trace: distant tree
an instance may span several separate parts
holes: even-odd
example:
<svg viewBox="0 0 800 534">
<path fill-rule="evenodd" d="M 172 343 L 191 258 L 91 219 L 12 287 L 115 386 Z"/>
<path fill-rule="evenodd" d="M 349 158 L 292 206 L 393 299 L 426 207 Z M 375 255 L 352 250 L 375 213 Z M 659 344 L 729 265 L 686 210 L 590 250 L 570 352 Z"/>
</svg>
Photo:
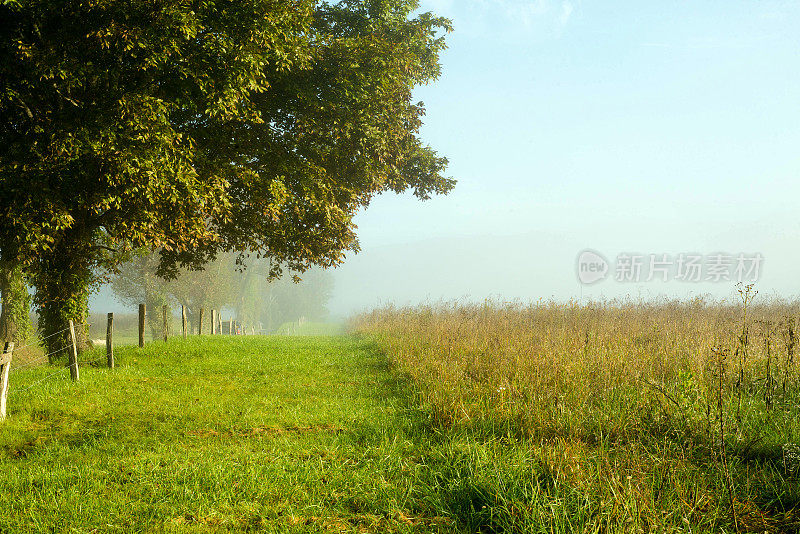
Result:
<svg viewBox="0 0 800 534">
<path fill-rule="evenodd" d="M 413 16 L 416 0 L 344 0 L 332 3 L 309 0 L 118 0 L 3 0 L 0 11 L 0 258 L 25 270 L 36 289 L 35 301 L 44 335 L 61 330 L 69 318 L 83 322 L 96 271 L 115 268 L 126 254 L 141 247 L 160 251 L 160 274 L 176 276 L 181 266 L 200 266 L 221 252 L 237 250 L 270 258 L 270 274 L 340 263 L 346 250 L 358 249 L 352 218 L 378 192 L 413 189 L 419 198 L 449 191 L 453 182 L 441 176 L 446 163 L 417 137 L 424 108 L 412 102 L 412 89 L 439 74 L 438 55 L 445 44 L 437 32 L 450 28 L 447 21 L 428 14 Z M 63 341 L 56 336 L 47 339 L 51 349 L 61 346 Z"/>
<path fill-rule="evenodd" d="M 277 279 L 270 279 L 267 275 L 269 271 L 269 263 L 262 261 L 252 261 L 246 270 L 239 272 L 234 297 L 229 303 L 239 321 L 249 326 L 260 325 L 268 331 L 274 330 L 284 322 L 295 321 L 302 317 L 312 320 L 323 320 L 327 315 L 327 305 L 331 297 L 334 284 L 332 274 L 328 271 L 320 269 L 311 269 L 302 274 L 302 279 L 297 276 L 288 276 Z"/>
<path fill-rule="evenodd" d="M 144 254 L 133 258 L 119 267 L 110 279 L 111 288 L 120 301 L 133 307 L 142 304 L 146 304 L 146 322 L 154 339 L 160 339 L 163 333 L 162 306 L 169 304 L 167 283 L 155 274 L 159 261 L 158 257 L 152 254 Z"/>
<path fill-rule="evenodd" d="M 166 291 L 173 301 L 178 304 L 186 307 L 188 316 L 192 331 L 198 331 L 199 311 L 202 307 L 208 315 L 213 308 L 218 311 L 229 305 L 235 297 L 235 292 L 237 275 L 234 254 L 221 254 L 201 270 L 180 269 L 175 278 L 166 283 Z M 209 325 L 210 315 L 206 316 L 206 325 Z"/>
<path fill-rule="evenodd" d="M 159 339 L 163 334 L 162 306 L 185 306 L 192 331 L 196 331 L 199 308 L 219 310 L 235 299 L 238 276 L 235 264 L 235 255 L 229 254 L 220 255 L 201 270 L 181 269 L 173 279 L 166 280 L 156 275 L 161 260 L 156 252 L 134 257 L 121 265 L 109 277 L 111 289 L 120 301 L 133 307 L 145 302 L 147 309 L 147 321 L 154 339 Z"/>
<path fill-rule="evenodd" d="M 326 306 L 332 294 L 333 280 L 329 272 L 316 269 L 309 270 L 298 283 L 291 277 L 269 279 L 269 264 L 264 260 L 251 259 L 246 269 L 238 265 L 236 254 L 222 254 L 199 270 L 181 269 L 175 278 L 168 280 L 160 279 L 156 273 L 159 262 L 158 254 L 148 254 L 133 258 L 120 266 L 110 278 L 110 287 L 120 301 L 133 306 L 146 302 L 148 323 L 155 340 L 162 336 L 161 306 L 178 304 L 186 307 L 192 331 L 197 332 L 198 310 L 229 310 L 238 321 L 249 326 L 263 326 L 270 331 L 283 323 L 304 317 L 316 320 L 323 319 L 327 314 Z"/>
<path fill-rule="evenodd" d="M 313 268 L 304 274 L 301 282 L 296 283 L 289 278 L 283 278 L 265 288 L 260 302 L 258 320 L 269 331 L 277 329 L 283 323 L 297 321 L 302 318 L 313 321 L 322 321 L 326 319 L 329 313 L 327 306 L 333 294 L 334 282 L 332 274 L 328 271 Z"/>
</svg>

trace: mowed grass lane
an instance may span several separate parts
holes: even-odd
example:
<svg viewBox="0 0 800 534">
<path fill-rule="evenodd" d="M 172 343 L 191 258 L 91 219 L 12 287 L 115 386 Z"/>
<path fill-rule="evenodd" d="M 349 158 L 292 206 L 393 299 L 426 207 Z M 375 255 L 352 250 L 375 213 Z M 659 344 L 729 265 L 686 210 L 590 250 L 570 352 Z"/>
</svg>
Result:
<svg viewBox="0 0 800 534">
<path fill-rule="evenodd" d="M 0 532 L 192 532 L 225 531 L 320 532 L 444 532 L 453 530 L 454 521 L 440 516 L 419 485 L 428 475 L 425 440 L 417 439 L 425 418 L 412 407 L 403 385 L 392 378 L 381 355 L 367 342 L 343 335 L 338 337 L 205 337 L 117 349 L 117 370 L 83 365 L 79 384 L 70 382 L 67 371 L 47 378 L 59 368 L 45 367 L 12 372 L 8 419 L 0 425 Z"/>
</svg>

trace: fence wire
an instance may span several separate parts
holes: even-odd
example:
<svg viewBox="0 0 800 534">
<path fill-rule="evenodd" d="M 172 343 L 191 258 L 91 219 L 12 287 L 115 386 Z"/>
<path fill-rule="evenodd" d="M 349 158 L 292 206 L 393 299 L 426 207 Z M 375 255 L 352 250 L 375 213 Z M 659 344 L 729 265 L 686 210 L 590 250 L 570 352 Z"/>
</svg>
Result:
<svg viewBox="0 0 800 534">
<path fill-rule="evenodd" d="M 13 392 L 16 393 L 21 393 L 26 391 L 47 380 L 48 379 L 60 374 L 65 371 L 69 371 L 69 367 L 64 367 L 55 372 L 48 375 L 40 379 L 26 387 L 22 388 L 16 388 L 10 389 L 9 393 Z"/>
<path fill-rule="evenodd" d="M 41 366 L 45 362 L 50 361 L 52 356 L 68 351 L 72 349 L 72 343 L 31 360 L 27 360 L 23 365 L 14 365 L 13 358 L 11 363 L 10 374 L 12 377 L 17 372 Z M 70 365 L 67 365 L 47 375 L 24 387 L 14 387 L 11 384 L 7 393 L 12 394 L 22 393 L 31 389 L 54 377 L 58 376 L 65 372 L 70 370 Z M 94 365 L 106 359 L 100 357 L 99 359 L 82 362 L 78 361 L 78 366 L 82 365 Z M 68 328 L 47 336 L 52 337 L 69 330 Z M 47 338 L 34 342 L 30 343 L 21 348 L 32 346 Z M 18 352 L 15 347 L 14 352 Z"/>
<path fill-rule="evenodd" d="M 32 367 L 36 367 L 45 361 L 50 359 L 48 356 L 43 356 L 32 360 L 28 360 L 23 364 L 20 365 L 13 362 L 11 369 L 10 368 L 11 373 L 24 369 Z"/>
<path fill-rule="evenodd" d="M 26 360 L 24 364 L 20 365 L 14 365 L 12 361 L 11 372 L 17 371 L 28 368 L 37 366 L 44 362 L 45 360 L 49 361 L 50 357 L 63 351 L 71 348 L 71 344 L 70 344 L 42 356 L 36 358 L 32 360 Z"/>
<path fill-rule="evenodd" d="M 45 354 L 38 356 L 33 359 L 27 360 L 22 365 L 15 365 L 13 358 L 10 370 L 11 375 L 17 374 L 16 372 L 39 367 L 46 362 L 52 361 L 52 357 L 61 353 L 72 349 L 72 343 Z M 70 365 L 65 365 L 24 387 L 15 387 L 11 383 L 7 393 L 14 394 L 22 393 L 42 384 L 48 380 L 70 371 Z M 22 346 L 13 348 L 13 353 L 17 353 L 25 348 L 40 346 L 49 339 L 69 331 L 69 327 L 50 334 L 45 337 L 36 339 Z M 84 365 L 93 366 L 97 366 L 108 362 L 106 354 L 96 359 L 77 362 L 78 366 Z M 75 329 L 92 326 L 93 323 L 87 322 L 74 325 Z M 224 330 L 218 323 L 217 335 L 223 334 Z M 243 327 L 241 337 L 249 335 Z M 243 355 L 242 362 L 245 359 Z M 234 334 L 234 337 L 239 337 Z"/>
<path fill-rule="evenodd" d="M 51 334 L 43 338 L 37 338 L 29 343 L 25 345 L 18 347 L 14 347 L 14 351 L 16 352 L 28 347 L 35 346 L 39 345 L 46 340 L 70 330 L 70 328 L 68 327 L 61 330 Z M 83 326 L 89 327 L 93 324 L 87 322 L 73 325 L 76 329 Z"/>
</svg>

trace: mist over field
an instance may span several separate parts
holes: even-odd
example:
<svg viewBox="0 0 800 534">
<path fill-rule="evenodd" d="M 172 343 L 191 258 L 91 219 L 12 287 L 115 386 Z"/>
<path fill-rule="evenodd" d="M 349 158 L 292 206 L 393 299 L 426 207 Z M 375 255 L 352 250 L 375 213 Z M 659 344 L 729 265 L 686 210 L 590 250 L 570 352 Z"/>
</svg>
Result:
<svg viewBox="0 0 800 534">
<path fill-rule="evenodd" d="M 800 225 L 797 216 L 800 131 L 797 97 L 800 92 L 796 31 L 800 14 L 797 4 L 774 1 L 727 6 L 723 16 L 712 4 L 664 6 L 625 2 L 603 3 L 427 0 L 419 7 L 452 18 L 455 27 L 441 56 L 442 76 L 434 83 L 415 88 L 414 99 L 426 103 L 422 137 L 450 160 L 446 173 L 459 181 L 450 194 L 419 203 L 411 194 L 382 194 L 356 217 L 361 254 L 347 253 L 345 263 L 333 271 L 335 289 L 329 307 L 335 317 L 385 302 L 408 303 L 466 298 L 476 300 L 492 297 L 529 300 L 668 296 L 685 299 L 703 293 L 722 298 L 733 296 L 736 281 L 692 282 L 615 282 L 613 268 L 618 254 L 669 255 L 674 262 L 679 254 L 762 254 L 763 264 L 756 283 L 761 295 L 797 296 L 800 291 L 798 280 Z M 576 275 L 576 257 L 586 249 L 598 251 L 612 264 L 610 278 L 592 285 L 580 285 Z M 106 291 L 93 301 L 93 308 L 102 309 Z"/>
<path fill-rule="evenodd" d="M 671 2 L 551 0 L 3 0 L 0 4 L 0 473 L 0 532 L 172 532 L 533 533 L 800 533 L 800 356 L 800 3 L 780 0 L 741 2 Z"/>
<path fill-rule="evenodd" d="M 367 246 L 358 254 L 351 254 L 342 266 L 329 271 L 334 285 L 327 306 L 330 321 L 341 321 L 355 313 L 388 304 L 403 306 L 444 301 L 479 302 L 485 300 L 535 302 L 540 300 L 579 301 L 631 298 L 636 300 L 683 299 L 704 296 L 714 299 L 737 299 L 736 279 L 709 281 L 646 280 L 649 254 L 643 254 L 643 273 L 639 282 L 616 280 L 612 271 L 606 279 L 591 285 L 581 284 L 576 265 L 579 253 L 588 247 L 578 240 L 539 233 L 529 233 L 521 235 L 434 237 L 415 242 Z M 723 243 L 728 251 L 757 250 L 765 256 L 756 286 L 764 299 L 774 296 L 790 299 L 797 296 L 796 267 L 800 262 L 800 256 L 789 238 L 780 235 L 768 241 L 768 245 L 750 249 L 754 244 L 735 235 L 726 239 L 708 239 L 708 243 Z M 133 307 L 118 302 L 108 286 L 92 298 L 92 310 L 99 313 L 109 310 L 135 311 Z M 608 239 L 608 248 L 597 247 L 612 263 L 624 251 L 613 248 L 620 240 Z M 665 253 L 676 258 L 683 251 L 667 249 Z"/>
</svg>

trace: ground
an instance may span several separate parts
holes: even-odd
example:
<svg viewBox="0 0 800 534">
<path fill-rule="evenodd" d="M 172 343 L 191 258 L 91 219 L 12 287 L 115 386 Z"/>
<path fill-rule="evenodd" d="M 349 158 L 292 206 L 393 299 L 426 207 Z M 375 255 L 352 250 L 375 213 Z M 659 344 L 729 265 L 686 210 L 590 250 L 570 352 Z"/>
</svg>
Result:
<svg viewBox="0 0 800 534">
<path fill-rule="evenodd" d="M 414 407 L 409 390 L 388 371 L 385 359 L 369 342 L 346 336 L 329 337 L 207 337 L 150 344 L 144 348 L 128 347 L 117 349 L 117 370 L 84 364 L 78 384 L 56 366 L 31 367 L 12 372 L 8 419 L 1 424 L 0 532 L 163 532 L 251 531 L 292 532 L 445 532 L 458 530 L 457 520 L 437 513 L 441 507 L 427 497 L 431 471 L 430 450 L 424 415 Z"/>
</svg>

